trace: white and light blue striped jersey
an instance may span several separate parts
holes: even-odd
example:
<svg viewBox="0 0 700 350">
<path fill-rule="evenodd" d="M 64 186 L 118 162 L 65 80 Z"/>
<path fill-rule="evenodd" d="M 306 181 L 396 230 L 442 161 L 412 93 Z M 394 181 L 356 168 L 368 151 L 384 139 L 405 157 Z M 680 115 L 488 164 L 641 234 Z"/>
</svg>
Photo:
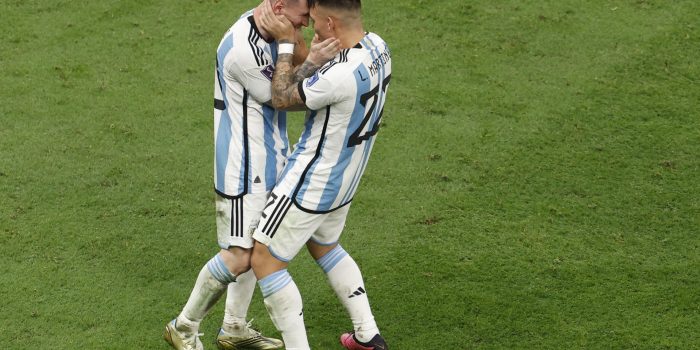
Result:
<svg viewBox="0 0 700 350">
<path fill-rule="evenodd" d="M 391 53 L 386 43 L 376 34 L 368 33 L 355 47 L 343 50 L 331 61 L 325 65 L 312 76 L 299 83 L 298 89 L 309 110 L 306 117 L 304 131 L 289 158 L 275 191 L 291 198 L 298 207 L 308 212 L 321 213 L 331 211 L 350 203 L 356 191 L 370 155 L 381 120 L 391 74 Z"/>
<path fill-rule="evenodd" d="M 289 147 L 286 126 L 286 114 L 275 110 L 267 104 L 271 98 L 271 81 L 277 54 L 277 43 L 265 41 L 256 27 L 251 10 L 242 16 L 226 33 L 218 46 L 215 75 L 214 93 L 215 97 L 214 122 L 215 146 L 214 182 L 216 191 L 226 197 L 236 197 L 248 193 L 257 193 L 269 191 L 273 188 L 285 162 Z"/>
</svg>

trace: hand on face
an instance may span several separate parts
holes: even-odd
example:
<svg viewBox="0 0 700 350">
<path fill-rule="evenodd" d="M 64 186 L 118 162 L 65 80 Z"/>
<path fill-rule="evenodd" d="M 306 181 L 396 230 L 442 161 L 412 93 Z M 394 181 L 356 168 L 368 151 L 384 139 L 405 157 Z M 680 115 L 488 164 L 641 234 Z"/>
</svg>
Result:
<svg viewBox="0 0 700 350">
<path fill-rule="evenodd" d="M 278 41 L 282 41 L 283 40 L 291 43 L 295 43 L 295 29 L 292 23 L 283 15 L 275 15 L 273 11 L 269 0 L 265 0 L 261 7 L 260 26 Z"/>
<path fill-rule="evenodd" d="M 321 42 L 318 36 L 319 35 L 315 35 L 312 41 L 310 51 L 307 60 L 314 64 L 319 66 L 323 65 L 332 59 L 337 55 L 340 50 L 340 40 L 333 38 L 329 38 Z"/>
<path fill-rule="evenodd" d="M 306 46 L 306 44 L 303 31 L 302 32 L 301 28 L 297 28 L 295 31 L 295 44 L 298 45 Z"/>
</svg>

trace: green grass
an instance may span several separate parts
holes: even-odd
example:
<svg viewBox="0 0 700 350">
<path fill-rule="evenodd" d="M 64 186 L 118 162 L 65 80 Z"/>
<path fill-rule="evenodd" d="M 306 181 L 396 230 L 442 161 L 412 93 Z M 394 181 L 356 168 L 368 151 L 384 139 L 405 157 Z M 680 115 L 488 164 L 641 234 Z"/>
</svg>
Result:
<svg viewBox="0 0 700 350">
<path fill-rule="evenodd" d="M 364 1 L 366 28 L 382 35 L 392 48 L 394 70 L 383 125 L 341 241 L 362 267 L 376 318 L 392 349 L 699 349 L 700 330 L 700 157 L 700 3 L 693 1 L 628 0 L 612 1 L 525 1 L 404 0 L 392 2 Z M 0 342 L 7 349 L 167 349 L 160 337 L 161 328 L 184 304 L 200 268 L 216 250 L 212 182 L 212 76 L 214 52 L 221 36 L 239 14 L 255 5 L 256 1 L 109 1 L 89 2 L 4 0 L 0 5 L 0 287 Z M 307 329 L 313 349 L 338 349 L 336 336 L 351 325 L 319 269 L 304 252 L 289 268 L 304 296 Z M 266 334 L 276 334 L 257 292 L 249 313 Z M 208 348 L 222 318 L 222 302 L 202 324 Z M 301 116 L 296 114 L 290 138 L 297 139 Z"/>
</svg>

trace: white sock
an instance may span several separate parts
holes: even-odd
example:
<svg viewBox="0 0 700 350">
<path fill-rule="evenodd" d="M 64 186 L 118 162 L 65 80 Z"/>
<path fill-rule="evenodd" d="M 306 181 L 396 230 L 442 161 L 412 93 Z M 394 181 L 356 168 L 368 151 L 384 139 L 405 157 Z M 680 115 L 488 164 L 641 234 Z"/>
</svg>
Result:
<svg viewBox="0 0 700 350">
<path fill-rule="evenodd" d="M 260 286 L 264 299 L 264 303 L 273 322 L 282 335 L 286 350 L 310 350 L 307 338 L 303 318 L 302 303 L 302 298 L 296 285 L 285 268 L 265 277 L 258 282 Z"/>
<path fill-rule="evenodd" d="M 190 296 L 185 306 L 177 319 L 176 325 L 178 330 L 194 333 L 198 331 L 199 325 L 203 318 L 223 294 L 226 289 L 227 284 L 235 280 L 235 277 L 228 270 L 218 254 L 201 269 Z"/>
<path fill-rule="evenodd" d="M 245 325 L 247 313 L 252 299 L 256 284 L 256 278 L 252 269 L 236 277 L 236 283 L 230 283 L 228 286 L 225 309 L 225 313 L 222 327 L 225 331 L 234 335 L 237 335 L 246 329 L 240 325 Z"/>
<path fill-rule="evenodd" d="M 347 254 L 339 244 L 338 246 L 316 261 L 319 265 L 326 273 L 331 286 L 346 309 L 352 321 L 356 338 L 362 342 L 368 342 L 379 332 L 370 307 L 361 272 L 358 266 L 351 256 Z"/>
</svg>

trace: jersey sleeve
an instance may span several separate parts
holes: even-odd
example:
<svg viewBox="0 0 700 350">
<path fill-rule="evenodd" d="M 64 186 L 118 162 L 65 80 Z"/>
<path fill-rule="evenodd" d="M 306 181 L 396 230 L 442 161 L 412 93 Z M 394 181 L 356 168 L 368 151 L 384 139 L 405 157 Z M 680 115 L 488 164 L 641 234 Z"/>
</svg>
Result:
<svg viewBox="0 0 700 350">
<path fill-rule="evenodd" d="M 318 70 L 315 74 L 310 77 L 305 79 L 298 84 L 298 88 L 300 96 L 310 110 L 318 110 L 343 100 L 348 89 L 340 88 L 345 78 L 342 74 L 338 74 L 341 70 L 325 69 L 333 67 L 325 67 Z"/>
<path fill-rule="evenodd" d="M 274 69 L 271 64 L 262 66 L 258 65 L 254 59 L 249 59 L 237 57 L 227 62 L 227 69 L 230 73 L 232 77 L 244 86 L 252 98 L 260 103 L 268 103 L 271 99 L 271 82 Z"/>
</svg>

